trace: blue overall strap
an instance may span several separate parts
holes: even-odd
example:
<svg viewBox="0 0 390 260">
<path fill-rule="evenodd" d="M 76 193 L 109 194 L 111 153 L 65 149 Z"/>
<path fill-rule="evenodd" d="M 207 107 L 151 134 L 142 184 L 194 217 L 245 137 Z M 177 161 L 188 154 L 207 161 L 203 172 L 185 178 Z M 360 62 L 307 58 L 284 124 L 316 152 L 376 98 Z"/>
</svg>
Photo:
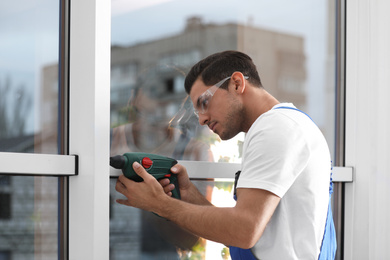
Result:
<svg viewBox="0 0 390 260">
<path fill-rule="evenodd" d="M 302 111 L 296 108 L 287 106 L 279 106 L 281 107 L 277 107 L 273 109 L 289 109 L 294 110 L 300 112 L 304 114 L 308 117 L 314 122 L 314 121 L 309 115 Z"/>
<path fill-rule="evenodd" d="M 253 254 L 251 250 L 252 249 L 244 249 L 236 247 L 231 246 L 229 247 L 231 259 L 234 260 L 257 260 L 257 259 Z"/>
<path fill-rule="evenodd" d="M 329 191 L 329 200 L 327 216 L 324 234 L 321 247 L 319 256 L 318 260 L 331 260 L 335 259 L 336 252 L 337 248 L 337 243 L 335 229 L 333 219 L 331 204 L 331 195 L 333 192 L 332 172 L 331 171 L 331 175 Z"/>
</svg>

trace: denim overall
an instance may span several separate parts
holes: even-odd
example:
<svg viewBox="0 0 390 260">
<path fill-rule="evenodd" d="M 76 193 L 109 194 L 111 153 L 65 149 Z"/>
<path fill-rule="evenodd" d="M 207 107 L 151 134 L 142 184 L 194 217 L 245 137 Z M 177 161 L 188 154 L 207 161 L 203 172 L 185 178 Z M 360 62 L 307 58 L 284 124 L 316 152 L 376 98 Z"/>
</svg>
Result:
<svg viewBox="0 0 390 260">
<path fill-rule="evenodd" d="M 335 230 L 332 213 L 331 204 L 331 195 L 333 192 L 332 171 L 331 173 L 329 191 L 329 199 L 327 217 L 326 221 L 324 234 L 319 256 L 318 260 L 334 260 L 337 246 Z M 252 253 L 251 249 L 242 249 L 237 247 L 229 246 L 230 253 L 232 260 L 258 260 Z M 234 198 L 236 201 L 236 187 L 240 173 L 240 171 L 238 171 L 235 176 L 234 191 Z M 298 109 L 292 107 L 288 107 L 282 106 L 274 109 L 290 109 L 305 113 Z"/>
</svg>

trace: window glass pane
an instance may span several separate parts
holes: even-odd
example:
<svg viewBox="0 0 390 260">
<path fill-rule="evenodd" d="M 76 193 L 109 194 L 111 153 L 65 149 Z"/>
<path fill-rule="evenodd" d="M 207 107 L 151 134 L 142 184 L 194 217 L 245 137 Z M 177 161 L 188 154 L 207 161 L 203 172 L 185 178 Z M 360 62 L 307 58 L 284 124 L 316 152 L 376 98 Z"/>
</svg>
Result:
<svg viewBox="0 0 390 260">
<path fill-rule="evenodd" d="M 0 7 L 0 152 L 37 153 L 58 154 L 58 149 L 58 85 L 59 29 L 59 1 L 41 0 L 15 0 L 13 1 L 1 1 Z M 58 213 L 59 209 L 58 188 L 62 178 L 48 177 L 5 176 L 0 174 L 0 259 L 58 259 Z"/>
<path fill-rule="evenodd" d="M 192 1 L 159 0 L 151 2 L 127 1 L 112 1 L 111 112 L 111 155 L 127 152 L 147 152 L 160 154 L 178 159 L 219 162 L 241 162 L 241 152 L 245 134 L 240 134 L 231 140 L 223 142 L 206 128 L 199 125 L 196 118 L 185 115 L 178 125 L 178 118 L 184 114 L 177 114 L 186 100 L 183 84 L 186 73 L 199 60 L 213 53 L 226 50 L 240 50 L 250 55 L 257 66 L 265 89 L 282 102 L 291 102 L 297 107 L 310 115 L 325 135 L 333 157 L 335 137 L 335 0 L 321 0 L 316 2 L 279 0 L 273 1 Z M 133 232 L 126 229 L 116 229 L 116 233 L 110 232 L 110 245 L 114 254 L 118 236 L 125 232 Z M 138 236 L 142 237 L 144 233 L 135 228 Z M 117 220 L 112 219 L 111 232 L 114 227 Z M 130 212 L 135 209 L 123 209 Z M 112 207 L 116 207 L 114 200 Z"/>
<path fill-rule="evenodd" d="M 188 118 L 179 124 L 169 124 L 186 96 L 183 87 L 183 80 L 190 67 L 199 60 L 213 53 L 229 49 L 239 50 L 248 53 L 257 64 L 264 87 L 280 101 L 292 102 L 299 108 L 310 114 L 324 133 L 333 153 L 334 133 L 334 31 L 335 11 L 332 5 L 334 1 L 324 0 L 317 2 L 279 0 L 275 1 L 241 1 L 239 5 L 234 1 L 157 1 L 141 3 L 134 1 L 113 1 L 112 10 L 112 30 L 111 125 L 113 129 L 112 146 L 112 154 L 128 151 L 152 152 L 192 160 L 240 162 L 240 149 L 244 136 L 240 135 L 228 142 L 223 142 L 206 128 L 198 126 L 195 117 Z"/>
<path fill-rule="evenodd" d="M 11 252 L 9 251 L 0 251 L 0 260 L 11 260 Z"/>
<path fill-rule="evenodd" d="M 0 5 L 0 127 L 0 151 L 15 152 L 57 153 L 58 77 L 57 69 L 59 48 L 59 1 L 41 0 L 16 0 L 12 1 L 3 1 Z"/>
<path fill-rule="evenodd" d="M 57 259 L 58 245 L 58 182 L 59 178 L 53 177 L 37 177 L 17 176 L 9 177 L 0 175 L 0 258 L 7 259 Z"/>
<path fill-rule="evenodd" d="M 223 245 L 210 241 L 198 238 L 186 232 L 171 222 L 152 213 L 130 207 L 126 207 L 115 203 L 115 200 L 124 197 L 115 191 L 116 179 L 111 179 L 110 186 L 111 199 L 110 224 L 110 260 L 127 259 L 146 259 L 150 260 L 171 259 L 230 259 L 229 250 Z M 193 181 L 197 187 L 214 205 L 224 207 L 234 206 L 235 202 L 233 198 L 233 180 L 227 180 L 223 181 L 219 180 L 197 180 Z"/>
</svg>

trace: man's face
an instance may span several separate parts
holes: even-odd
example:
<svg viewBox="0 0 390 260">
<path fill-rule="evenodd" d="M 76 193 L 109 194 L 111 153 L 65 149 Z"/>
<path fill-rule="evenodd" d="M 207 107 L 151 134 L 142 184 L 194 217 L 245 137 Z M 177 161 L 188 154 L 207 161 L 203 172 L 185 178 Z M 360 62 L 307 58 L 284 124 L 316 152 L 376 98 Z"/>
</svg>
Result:
<svg viewBox="0 0 390 260">
<path fill-rule="evenodd" d="M 218 88 L 212 96 L 204 95 L 211 87 L 206 86 L 201 79 L 196 79 L 190 93 L 190 97 L 195 108 L 198 112 L 199 120 L 200 125 L 206 125 L 215 133 L 219 135 L 222 140 L 230 139 L 242 131 L 242 126 L 245 119 L 243 111 L 244 111 L 243 106 L 232 89 L 234 89 L 234 85 L 231 79 L 227 79 L 229 86 L 228 90 Z M 207 107 L 206 111 L 202 110 L 202 105 Z M 208 98 L 205 101 L 205 96 Z"/>
</svg>

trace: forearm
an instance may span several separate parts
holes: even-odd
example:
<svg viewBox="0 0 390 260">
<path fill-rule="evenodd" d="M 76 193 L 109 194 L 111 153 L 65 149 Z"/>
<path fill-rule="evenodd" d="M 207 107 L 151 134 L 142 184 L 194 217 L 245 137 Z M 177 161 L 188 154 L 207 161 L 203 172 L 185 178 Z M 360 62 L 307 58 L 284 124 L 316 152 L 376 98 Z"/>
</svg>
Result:
<svg viewBox="0 0 390 260">
<path fill-rule="evenodd" d="M 185 201 L 192 204 L 208 206 L 212 206 L 212 205 L 202 193 L 201 195 L 201 193 L 193 183 L 191 183 L 191 188 L 187 190 L 186 191 Z"/>
<path fill-rule="evenodd" d="M 156 213 L 165 218 L 177 224 L 192 233 L 203 238 L 221 243 L 226 245 L 230 245 L 242 247 L 247 247 L 248 243 L 246 236 L 251 236 L 251 232 L 252 232 L 249 221 L 245 224 L 241 223 L 245 217 L 238 215 L 236 208 L 221 208 L 215 207 L 208 203 L 208 205 L 196 205 L 170 198 L 166 198 Z"/>
</svg>

